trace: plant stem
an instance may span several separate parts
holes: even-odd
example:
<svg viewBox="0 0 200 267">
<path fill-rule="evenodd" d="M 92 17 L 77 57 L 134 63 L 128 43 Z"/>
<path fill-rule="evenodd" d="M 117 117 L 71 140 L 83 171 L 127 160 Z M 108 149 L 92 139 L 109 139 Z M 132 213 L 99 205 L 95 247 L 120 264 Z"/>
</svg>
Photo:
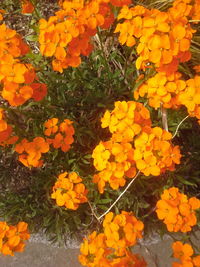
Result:
<svg viewBox="0 0 200 267">
<path fill-rule="evenodd" d="M 200 20 L 189 20 L 189 22 L 200 22 Z"/>
<path fill-rule="evenodd" d="M 178 130 L 181 125 L 189 116 L 188 114 L 183 120 L 182 119 L 180 123 L 179 123 L 173 136 L 172 139 L 177 135 Z"/>
<path fill-rule="evenodd" d="M 110 79 L 110 71 L 111 73 L 110 67 L 108 63 L 107 59 L 103 45 L 103 44 L 100 31 L 98 27 L 97 28 L 97 33 L 100 43 L 101 49 L 105 63 L 106 69 L 107 67 L 108 76 Z"/>
<path fill-rule="evenodd" d="M 115 205 L 121 198 L 128 189 L 139 175 L 140 173 L 140 172 L 139 170 L 135 176 L 127 186 L 124 190 L 118 197 L 114 202 L 108 209 L 108 210 L 101 215 L 102 216 L 97 217 L 98 221 L 106 215 Z"/>
<path fill-rule="evenodd" d="M 161 104 L 160 107 L 161 111 L 162 121 L 163 128 L 167 131 L 168 131 L 168 127 L 167 116 L 167 111 L 164 107 L 163 109 L 163 104 Z"/>
<path fill-rule="evenodd" d="M 88 199 L 88 203 L 92 212 L 92 213 L 99 223 L 99 218 L 98 217 L 94 211 L 94 210 L 89 200 Z"/>
</svg>

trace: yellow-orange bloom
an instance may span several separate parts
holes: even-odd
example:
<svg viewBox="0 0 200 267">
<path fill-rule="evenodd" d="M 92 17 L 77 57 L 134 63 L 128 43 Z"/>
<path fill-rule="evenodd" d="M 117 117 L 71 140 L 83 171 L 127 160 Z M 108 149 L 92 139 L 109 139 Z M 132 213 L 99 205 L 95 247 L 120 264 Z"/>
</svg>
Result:
<svg viewBox="0 0 200 267">
<path fill-rule="evenodd" d="M 136 218 L 130 211 L 130 213 L 123 211 L 122 210 L 121 214 L 114 216 L 113 212 L 109 212 L 105 217 L 103 224 L 104 229 L 104 233 L 107 239 L 106 240 L 106 244 L 107 246 L 115 249 L 116 251 L 116 255 L 122 256 L 125 252 L 125 249 L 129 246 L 134 246 L 138 238 L 142 238 L 142 233 L 144 226 L 142 222 L 136 219 Z"/>
<path fill-rule="evenodd" d="M 44 133 L 45 135 L 50 136 L 52 134 L 56 133 L 58 130 L 58 125 L 57 127 L 58 119 L 59 118 L 53 118 L 51 119 L 50 119 L 44 123 L 45 128 L 48 128 L 46 129 L 45 129 Z"/>
<path fill-rule="evenodd" d="M 25 244 L 24 241 L 29 239 L 30 237 L 30 235 L 28 229 L 28 224 L 24 222 L 20 222 L 15 226 L 9 225 L 5 222 L 0 222 L 0 251 L 2 254 L 7 255 L 14 256 L 14 252 L 23 252 Z"/>
<path fill-rule="evenodd" d="M 70 147 L 74 140 L 73 136 L 75 131 L 74 132 L 73 122 L 67 119 L 66 119 L 61 123 L 58 126 L 58 119 L 56 118 L 55 118 L 47 120 L 44 125 L 47 129 L 44 131 L 45 135 L 50 136 L 50 135 L 54 137 L 53 139 L 47 139 L 47 141 L 48 143 L 53 145 L 54 148 L 62 148 L 60 149 L 64 152 L 67 152 L 70 148 Z M 55 135 L 55 136 L 52 135 L 56 134 Z"/>
<path fill-rule="evenodd" d="M 139 97 L 139 96 L 144 97 L 144 96 L 148 98 L 149 105 L 155 108 L 155 109 L 160 108 L 161 104 L 164 108 L 175 108 L 180 107 L 182 103 L 180 101 L 178 97 L 186 88 L 186 83 L 184 80 L 180 79 L 181 75 L 180 73 L 176 72 L 170 75 L 167 75 L 164 73 L 159 72 L 153 77 L 149 79 L 138 88 L 138 89 L 134 91 L 134 96 L 137 101 Z"/>
<path fill-rule="evenodd" d="M 165 225 L 166 224 L 168 231 L 173 232 L 179 232 L 177 231 L 186 232 L 191 231 L 192 228 L 197 222 L 195 211 L 195 210 L 200 208 L 200 200 L 194 197 L 188 199 L 187 196 L 179 192 L 178 188 L 172 187 L 173 188 L 166 189 L 161 196 L 161 200 L 158 201 L 156 207 L 157 207 L 156 211 L 157 215 L 160 220 L 164 220 Z"/>
<path fill-rule="evenodd" d="M 133 155 L 134 151 L 131 144 L 126 142 L 122 143 L 116 142 L 112 140 L 105 142 L 100 142 L 96 147 L 93 152 L 92 156 L 94 160 L 94 165 L 97 170 L 100 171 L 99 173 L 94 175 L 93 182 L 98 184 L 99 193 L 103 193 L 106 183 L 109 183 L 111 187 L 116 191 L 120 186 L 124 186 L 126 181 L 125 177 L 132 178 L 135 176 L 136 172 L 135 163 L 133 159 Z"/>
<path fill-rule="evenodd" d="M 136 68 L 145 70 L 149 65 L 154 65 L 158 71 L 161 71 L 170 74 L 177 71 L 179 62 L 183 62 L 187 61 L 191 58 L 191 54 L 189 50 L 192 37 L 195 30 L 193 30 L 188 20 L 188 18 L 192 13 L 198 16 L 195 9 L 191 10 L 192 6 L 180 0 L 173 2 L 173 7 L 166 12 L 162 12 L 156 9 L 152 9 L 150 10 L 141 6 L 137 5 L 133 7 L 123 6 L 120 11 L 117 18 L 122 21 L 116 25 L 115 32 L 119 32 L 119 42 L 128 46 L 132 46 L 137 45 L 136 49 L 138 56 L 136 62 Z M 195 4 L 197 11 L 198 9 L 198 4 Z"/>
<path fill-rule="evenodd" d="M 110 131 L 113 135 L 113 139 L 118 142 L 128 142 L 132 141 L 135 136 L 139 134 L 144 126 L 151 125 L 150 114 L 148 110 L 143 106 L 143 104 L 133 101 L 118 101 L 116 102 L 115 103 L 115 107 L 111 112 L 107 111 L 105 113 L 102 119 L 101 120 L 102 124 L 102 128 L 110 127 L 109 128 Z"/>
<path fill-rule="evenodd" d="M 75 210 L 79 208 L 80 203 L 84 203 L 87 202 L 87 194 L 88 190 L 86 189 L 84 184 L 80 182 L 82 182 L 82 178 L 78 176 L 78 174 L 74 172 L 69 173 L 65 172 L 59 175 L 57 180 L 54 186 L 53 187 L 53 193 L 51 194 L 51 198 L 56 200 L 56 204 L 59 206 L 64 206 L 69 209 Z"/>
<path fill-rule="evenodd" d="M 96 231 L 91 234 L 86 238 L 84 238 L 84 241 L 81 245 L 79 259 L 80 263 L 84 266 L 97 267 L 95 266 L 104 267 L 115 267 L 128 266 L 139 267 L 137 266 L 146 267 L 147 265 L 143 258 L 136 254 L 132 254 L 129 250 L 129 246 L 135 244 L 137 238 L 141 238 L 141 233 L 144 226 L 142 222 L 136 219 L 136 217 L 130 212 L 121 211 L 121 214 L 114 216 L 113 212 L 109 212 L 105 217 L 103 223 L 103 233 L 96 234 L 98 233 Z"/>
<path fill-rule="evenodd" d="M 25 139 L 24 139 L 19 143 L 15 146 L 15 151 L 19 153 L 19 161 L 26 166 L 29 167 L 33 166 L 34 167 L 41 167 L 43 163 L 42 159 L 41 161 L 40 159 L 43 153 L 47 153 L 49 150 L 49 145 L 45 140 L 44 138 L 40 137 L 35 137 L 32 142 L 29 142 Z"/>
<path fill-rule="evenodd" d="M 151 128 L 147 126 L 145 130 L 135 139 L 134 144 L 135 149 L 134 150 L 134 154 L 133 159 L 135 160 L 136 166 L 146 176 L 152 175 L 157 176 L 166 171 L 167 170 L 173 170 L 176 164 L 180 164 L 180 160 L 181 156 L 179 147 L 177 146 L 173 147 L 170 141 L 172 138 L 172 134 L 164 130 L 159 127 Z"/>
<path fill-rule="evenodd" d="M 196 257 L 192 257 L 194 253 L 194 251 L 190 244 L 186 243 L 186 244 L 181 243 L 183 242 L 177 241 L 172 244 L 173 254 L 173 256 L 178 259 L 180 263 L 176 262 L 173 262 L 172 265 L 174 267 L 182 266 L 187 267 L 198 267 L 198 256 Z"/>
</svg>

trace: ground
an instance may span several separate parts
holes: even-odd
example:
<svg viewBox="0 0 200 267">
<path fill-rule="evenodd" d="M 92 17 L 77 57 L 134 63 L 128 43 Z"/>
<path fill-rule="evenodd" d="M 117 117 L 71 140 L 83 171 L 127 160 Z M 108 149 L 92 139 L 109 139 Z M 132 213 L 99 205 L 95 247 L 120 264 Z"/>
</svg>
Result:
<svg viewBox="0 0 200 267">
<path fill-rule="evenodd" d="M 62 248 L 55 246 L 51 245 L 43 236 L 39 235 L 33 235 L 27 245 L 24 253 L 16 253 L 15 257 L 3 256 L 0 257 L 0 266 L 3 267 L 54 267 L 79 267 L 81 266 L 78 261 L 79 250 L 79 246 L 78 242 L 69 240 L 68 245 L 67 243 L 66 248 L 62 247 Z M 149 267 L 171 267 L 173 259 L 171 257 L 172 253 L 171 246 L 173 239 L 169 235 L 165 235 L 161 241 L 160 237 L 156 234 L 154 234 L 145 240 L 141 240 L 139 244 L 135 247 L 134 251 L 144 256 L 147 262 Z M 199 247 L 200 231 L 196 231 L 196 236 L 191 236 L 192 240 L 197 247 Z"/>
</svg>

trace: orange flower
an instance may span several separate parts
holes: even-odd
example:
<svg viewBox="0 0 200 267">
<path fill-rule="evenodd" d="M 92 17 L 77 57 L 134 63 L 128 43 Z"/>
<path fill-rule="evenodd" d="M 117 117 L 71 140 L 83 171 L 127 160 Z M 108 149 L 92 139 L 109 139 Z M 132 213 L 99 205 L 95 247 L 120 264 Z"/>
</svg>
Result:
<svg viewBox="0 0 200 267">
<path fill-rule="evenodd" d="M 100 171 L 106 168 L 108 160 L 109 159 L 111 154 L 108 149 L 107 150 L 103 142 L 100 142 L 99 145 L 97 145 L 93 151 L 92 156 L 94 159 L 94 165 L 96 169 Z"/>
<path fill-rule="evenodd" d="M 113 6 L 120 7 L 127 6 L 131 4 L 132 3 L 131 0 L 112 0 L 110 1 Z"/>
<path fill-rule="evenodd" d="M 183 244 L 182 242 L 178 241 L 177 241 L 172 244 L 173 252 L 174 254 L 172 255 L 176 258 L 180 259 L 182 261 L 186 260 L 190 260 L 190 259 L 194 252 L 192 248 L 189 244 Z"/>
<path fill-rule="evenodd" d="M 37 101 L 41 100 L 46 94 L 46 85 L 37 83 L 32 83 L 36 80 L 38 80 L 34 69 L 31 64 L 23 64 L 18 58 L 28 53 L 29 47 L 25 44 L 20 36 L 14 30 L 8 29 L 4 23 L 0 27 L 1 38 L 0 43 L 0 80 L 3 84 L 2 97 L 8 101 L 10 105 L 14 106 L 18 106 L 23 104 L 32 97 Z"/>
<path fill-rule="evenodd" d="M 115 216 L 115 218 L 113 212 L 109 212 L 105 217 L 103 224 L 104 229 L 104 233 L 107 239 L 106 238 L 106 243 L 108 247 L 113 248 L 116 250 L 115 254 L 119 256 L 121 256 L 125 254 L 125 249 L 129 246 L 133 246 L 136 242 L 138 238 L 142 238 L 142 233 L 144 226 L 142 222 L 136 219 L 136 218 L 130 211 L 130 213 L 123 211 L 122 210 L 121 214 Z"/>
<path fill-rule="evenodd" d="M 134 154 L 133 158 L 136 163 L 136 167 L 141 171 L 147 176 L 151 175 L 158 176 L 162 172 L 173 169 L 175 165 L 180 163 L 180 156 L 181 158 L 179 147 L 173 147 L 169 140 L 173 137 L 170 133 L 165 131 L 158 127 L 152 128 L 146 127 L 142 133 L 134 140 Z"/>
<path fill-rule="evenodd" d="M 190 116 L 195 116 L 198 118 L 199 118 L 198 109 L 200 106 L 200 76 L 196 75 L 193 79 L 190 79 L 186 81 L 186 84 L 187 86 L 185 90 L 179 94 L 178 99 L 182 105 L 186 106 L 187 109 Z"/>
<path fill-rule="evenodd" d="M 177 231 L 186 232 L 191 231 L 192 227 L 192 226 L 196 225 L 197 221 L 196 216 L 194 210 L 200 208 L 200 200 L 194 197 L 188 199 L 187 196 L 179 192 L 178 188 L 172 187 L 173 188 L 166 189 L 161 196 L 161 200 L 158 201 L 156 207 L 157 207 L 156 212 L 159 219 L 163 220 L 167 227 L 168 231 L 173 232 L 179 232 Z"/>
<path fill-rule="evenodd" d="M 125 176 L 129 178 L 133 178 L 136 174 L 135 163 L 133 159 L 133 149 L 131 144 L 126 142 L 122 143 L 116 142 L 112 140 L 105 142 L 101 142 L 94 150 L 92 156 L 94 160 L 94 165 L 97 170 L 101 172 L 96 175 L 94 175 L 93 180 L 94 183 L 98 183 L 98 186 L 100 193 L 104 193 L 104 188 L 107 182 L 108 182 L 113 189 L 117 190 L 120 186 L 124 186 L 126 181 Z"/>
<path fill-rule="evenodd" d="M 106 3 L 101 3 L 99 7 L 99 12 L 104 18 L 104 24 L 100 26 L 102 27 L 100 28 L 107 29 L 111 26 L 114 21 L 115 17 L 114 19 L 114 14 L 113 14 L 111 9 L 109 5 Z"/>
<path fill-rule="evenodd" d="M 34 7 L 32 3 L 30 1 L 26 0 L 21 0 L 22 2 L 22 14 L 31 13 L 34 11 Z"/>
<path fill-rule="evenodd" d="M 49 151 L 49 147 L 48 143 L 45 142 L 44 138 L 40 137 L 37 137 L 32 140 L 34 141 L 26 144 L 25 145 L 25 151 L 29 153 L 30 154 L 38 154 L 40 155 L 42 153 L 47 153 Z"/>
<path fill-rule="evenodd" d="M 109 266 L 109 261 L 110 260 L 106 259 L 106 256 L 109 252 L 109 248 L 106 247 L 105 242 L 105 236 L 103 233 L 97 234 L 97 232 L 95 231 L 86 238 L 84 238 L 84 241 L 81 245 L 80 249 L 81 255 L 79 255 L 79 260 L 82 265 L 90 267 L 97 266 L 101 267 L 106 266 L 104 267 Z"/>
<path fill-rule="evenodd" d="M 47 153 L 49 150 L 49 145 L 45 140 L 44 138 L 40 137 L 35 137 L 32 142 L 29 142 L 25 139 L 22 140 L 21 143 L 17 144 L 15 147 L 15 151 L 19 153 L 19 161 L 23 163 L 25 166 L 29 167 L 33 166 L 34 167 L 41 167 L 44 161 L 40 160 L 42 153 Z"/>
<path fill-rule="evenodd" d="M 18 63 L 16 63 L 12 65 L 2 65 L 1 68 L 1 73 L 5 76 L 7 81 L 17 83 L 24 83 L 25 81 L 24 75 L 27 70 L 24 64 Z"/>
<path fill-rule="evenodd" d="M 102 128 L 110 127 L 109 128 L 110 131 L 113 135 L 113 139 L 118 142 L 122 141 L 127 142 L 132 141 L 133 137 L 137 135 L 141 132 L 143 126 L 147 125 L 151 125 L 150 116 L 150 114 L 148 110 L 140 103 L 139 103 L 132 101 L 127 101 L 129 102 L 123 101 L 119 101 L 115 102 L 115 107 L 113 111 L 112 112 L 106 111 L 102 119 L 101 120 L 102 124 Z"/>
<path fill-rule="evenodd" d="M 2 108 L 0 108 L 0 132 L 5 131 L 6 130 L 8 126 L 6 121 L 3 119 L 4 115 L 3 112 L 4 112 Z"/>
<path fill-rule="evenodd" d="M 199 267 L 200 265 L 200 255 L 199 255 L 195 257 L 193 257 L 192 261 L 193 259 L 193 263 L 195 267 Z"/>
<path fill-rule="evenodd" d="M 108 182 L 113 189 L 117 190 L 121 186 L 125 186 L 125 176 L 132 178 L 136 175 L 136 168 L 142 172 L 146 176 L 152 175 L 157 176 L 166 171 L 167 170 L 174 170 L 176 164 L 180 164 L 181 153 L 178 146 L 173 147 L 170 141 L 172 138 L 172 134 L 158 127 L 152 128 L 150 127 L 151 123 L 149 112 L 142 104 L 132 101 L 116 101 L 114 110 L 110 112 L 107 110 L 101 120 L 103 128 L 109 127 L 109 129 L 112 134 L 110 141 L 104 142 L 100 142 L 98 146 L 94 149 L 92 156 L 94 160 L 94 166 L 100 173 L 93 175 L 93 182 L 98 184 L 98 188 L 101 194 L 104 192 L 104 188 L 107 182 Z M 165 84 L 165 78 L 163 78 Z"/>
<path fill-rule="evenodd" d="M 64 152 L 66 152 L 70 149 L 70 145 L 68 143 L 68 139 L 63 136 L 63 135 L 59 133 L 57 134 L 56 135 L 54 141 L 53 139 L 53 144 L 54 148 L 62 148 L 60 149 Z"/>
<path fill-rule="evenodd" d="M 32 98 L 36 101 L 40 101 L 44 99 L 43 98 L 47 95 L 47 85 L 43 83 L 33 83 L 32 82 L 31 87 L 33 90 Z"/>
<path fill-rule="evenodd" d="M 18 138 L 17 136 L 12 136 L 13 134 L 13 130 L 11 126 L 9 125 L 8 124 L 6 130 L 0 132 L 0 144 L 1 146 L 5 146 L 11 144 L 13 144 L 17 142 Z"/>
<path fill-rule="evenodd" d="M 167 202 L 163 200 L 159 200 L 156 205 L 157 209 L 156 211 L 157 215 L 160 220 L 165 220 L 163 221 L 167 224 L 173 223 L 171 224 L 176 223 L 177 219 L 177 215 L 179 212 L 178 208 L 177 207 L 173 207 L 167 203 Z"/>
<path fill-rule="evenodd" d="M 155 65 L 157 71 L 173 74 L 173 72 L 177 71 L 179 62 L 183 62 L 187 61 L 191 58 L 191 54 L 189 50 L 192 37 L 195 30 L 193 30 L 186 16 L 189 16 L 192 6 L 190 6 L 185 3 L 179 5 L 179 1 L 175 1 L 172 8 L 165 12 L 162 12 L 156 9 L 147 10 L 142 6 L 137 6 L 133 7 L 123 6 L 118 15 L 118 20 L 123 19 L 125 20 L 117 24 L 115 32 L 119 32 L 119 42 L 128 46 L 132 46 L 137 45 L 136 49 L 138 56 L 136 62 L 136 68 L 145 70 L 149 64 Z M 198 3 L 196 8 L 198 9 Z"/>
<path fill-rule="evenodd" d="M 44 132 L 44 133 L 46 136 L 50 136 L 52 134 L 56 133 L 58 130 L 58 125 L 57 127 L 58 119 L 59 118 L 54 118 L 47 120 L 44 124 L 45 128 L 47 128 Z"/>
<path fill-rule="evenodd" d="M 198 73 L 200 73 L 200 65 L 197 65 L 192 68 Z"/>
<path fill-rule="evenodd" d="M 0 9 L 0 21 L 3 20 L 3 15 L 1 15 L 5 13 L 5 11 L 1 9 Z"/>
<path fill-rule="evenodd" d="M 137 237 L 141 237 L 141 232 L 143 229 L 143 224 L 134 217 L 132 213 L 122 211 L 121 214 L 114 216 L 113 212 L 109 212 L 105 217 L 103 223 L 103 233 L 96 234 L 98 233 L 96 231 L 91 234 L 86 238 L 84 238 L 84 241 L 81 245 L 79 259 L 80 263 L 85 266 L 89 266 L 94 267 L 94 266 L 105 267 L 109 267 L 113 266 L 117 267 L 124 266 L 131 266 L 138 267 L 136 266 L 147 267 L 146 263 L 143 258 L 136 254 L 132 254 L 127 247 L 134 242 L 126 240 L 126 235 L 123 230 L 128 226 L 133 223 L 134 233 Z M 139 228 L 136 227 L 140 224 Z"/>
<path fill-rule="evenodd" d="M 5 237 L 6 233 L 9 228 L 9 227 L 6 222 L 4 222 L 0 221 L 0 239 L 3 239 Z"/>
<path fill-rule="evenodd" d="M 161 104 L 165 108 L 173 108 L 175 109 L 181 105 L 181 104 L 178 98 L 179 94 L 180 94 L 185 91 L 186 86 L 186 82 L 180 79 L 181 75 L 180 73 L 176 72 L 170 75 L 166 75 L 165 73 L 161 73 L 159 72 L 153 77 L 149 79 L 144 83 L 135 91 L 134 92 L 134 96 L 136 100 L 141 96 L 142 97 L 146 96 L 148 99 L 150 107 L 151 106 L 155 108 L 155 109 L 159 108 Z"/>
<path fill-rule="evenodd" d="M 132 254 L 130 251 L 126 250 L 126 252 L 125 256 L 117 258 L 114 258 L 111 264 L 111 266 L 116 267 L 128 266 L 137 267 L 146 267 L 147 265 L 147 264 L 143 257 L 137 254 Z"/>
<path fill-rule="evenodd" d="M 86 2 L 82 1 L 60 1 L 60 10 L 56 11 L 55 16 L 50 17 L 48 21 L 44 19 L 40 19 L 40 33 L 39 37 L 40 49 L 42 55 L 49 57 L 53 57 L 52 64 L 54 70 L 62 73 L 64 68 L 65 69 L 70 66 L 75 68 L 81 64 L 81 55 L 87 56 L 92 51 L 93 47 L 91 43 L 91 39 L 96 33 L 96 28 L 100 27 L 104 29 L 108 28 L 114 20 L 114 16 L 110 7 L 107 1 L 90 1 Z"/>
<path fill-rule="evenodd" d="M 200 208 L 200 200 L 195 197 L 191 197 L 188 202 L 191 207 L 192 210 L 195 210 Z"/>
<path fill-rule="evenodd" d="M 67 119 L 66 119 L 59 125 L 57 125 L 58 120 L 57 118 L 53 118 L 53 119 L 47 121 L 44 126 L 48 129 L 44 130 L 45 135 L 49 136 L 53 134 L 57 133 L 54 138 L 55 139 L 48 139 L 48 143 L 53 145 L 54 148 L 62 148 L 60 149 L 64 152 L 66 152 L 70 149 L 70 145 L 73 143 L 74 139 L 73 137 L 74 133 L 74 128 L 72 125 L 73 122 Z"/>
<path fill-rule="evenodd" d="M 118 24 L 116 30 L 115 28 L 115 32 L 120 32 L 119 39 L 119 41 L 122 45 L 125 44 L 130 47 L 135 45 L 136 42 L 134 37 L 133 36 L 134 30 L 133 26 L 131 22 L 127 21 L 122 24 Z"/>
<path fill-rule="evenodd" d="M 8 226 L 6 222 L 0 222 L 0 241 L 1 245 L 0 248 L 0 252 L 6 255 L 14 256 L 14 252 L 22 252 L 24 249 L 25 244 L 24 241 L 29 239 L 30 237 L 30 235 L 28 231 L 28 224 L 24 222 L 20 222 L 15 226 Z"/>
<path fill-rule="evenodd" d="M 69 209 L 76 210 L 77 210 L 80 204 L 89 201 L 87 200 L 87 196 L 88 190 L 84 187 L 86 186 L 82 183 L 82 178 L 78 176 L 75 172 L 73 172 L 69 173 L 65 172 L 60 174 L 54 186 L 53 187 L 53 193 L 51 194 L 51 198 L 56 200 L 56 204 L 59 206 L 64 206 Z"/>
<path fill-rule="evenodd" d="M 11 106 L 18 106 L 23 104 L 29 99 L 32 97 L 33 91 L 31 87 L 29 86 L 24 86 L 20 87 L 20 85 L 16 83 L 10 82 L 6 82 L 4 85 L 4 87 L 2 93 L 3 98 L 7 100 Z"/>
</svg>

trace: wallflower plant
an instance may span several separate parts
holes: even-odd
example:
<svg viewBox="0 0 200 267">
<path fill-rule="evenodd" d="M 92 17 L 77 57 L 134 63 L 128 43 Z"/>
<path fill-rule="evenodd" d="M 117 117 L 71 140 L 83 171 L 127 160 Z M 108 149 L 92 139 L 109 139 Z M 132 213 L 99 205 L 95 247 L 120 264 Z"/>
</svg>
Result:
<svg viewBox="0 0 200 267">
<path fill-rule="evenodd" d="M 200 0 L 174 0 L 160 5 L 149 0 L 144 1 L 118 0 L 61 0 L 54 4 L 23 0 L 11 5 L 6 1 L 2 5 L 0 13 L 0 145 L 2 149 L 1 160 L 5 165 L 0 166 L 2 172 L 0 194 L 0 216 L 7 220 L 0 222 L 0 253 L 13 256 L 15 252 L 23 251 L 25 245 L 24 241 L 29 239 L 28 223 L 34 229 L 39 226 L 60 239 L 64 237 L 66 233 L 92 231 L 81 243 L 79 260 L 82 265 L 94 267 L 147 266 L 145 259 L 139 255 L 133 253 L 131 249 L 148 231 L 148 226 L 162 228 L 161 224 L 166 225 L 166 232 L 191 232 L 199 223 L 200 200 L 198 198 L 200 153 L 199 139 L 200 103 L 200 63 L 196 59 L 199 52 L 199 41 Z M 173 256 L 179 260 L 171 266 L 199 266 L 200 259 L 191 245 L 177 241 L 172 244 Z M 23 23 L 19 25 L 15 18 L 15 8 Z M 17 186 L 13 189 L 13 180 L 10 176 L 15 176 Z M 13 168 L 13 175 L 7 175 L 9 168 Z M 189 139 L 183 134 L 189 130 Z M 14 24 L 11 18 L 13 14 Z"/>
</svg>

